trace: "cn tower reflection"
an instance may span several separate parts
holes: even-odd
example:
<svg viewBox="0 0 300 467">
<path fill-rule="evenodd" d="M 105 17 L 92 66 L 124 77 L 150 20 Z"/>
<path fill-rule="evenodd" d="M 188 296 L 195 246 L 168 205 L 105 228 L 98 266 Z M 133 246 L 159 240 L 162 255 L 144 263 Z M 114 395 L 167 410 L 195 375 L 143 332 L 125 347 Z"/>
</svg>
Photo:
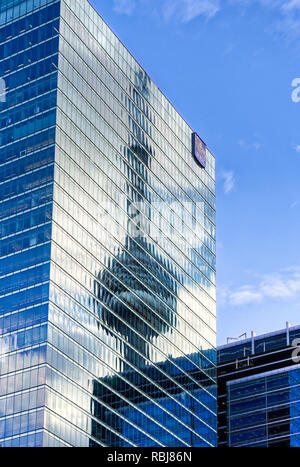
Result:
<svg viewBox="0 0 300 467">
<path fill-rule="evenodd" d="M 145 365 L 150 356 L 150 346 L 153 339 L 167 332 L 171 326 L 177 325 L 175 316 L 177 305 L 177 285 L 171 274 L 172 272 L 170 262 L 160 254 L 155 252 L 154 247 L 147 237 L 150 231 L 151 215 L 151 209 L 145 200 L 148 180 L 149 154 L 138 144 L 126 149 L 127 159 L 129 163 L 132 156 L 136 156 L 140 162 L 135 168 L 138 172 L 138 177 L 126 185 L 128 219 L 127 226 L 128 233 L 126 237 L 124 249 L 120 249 L 119 255 L 108 260 L 109 267 L 99 273 L 98 279 L 97 296 L 100 302 L 100 317 L 105 325 L 104 329 L 108 333 L 115 333 L 122 336 L 125 341 L 122 357 L 128 362 L 140 367 Z M 140 215 L 139 210 L 143 211 L 144 215 Z M 135 330 L 130 330 L 129 326 Z"/>
</svg>

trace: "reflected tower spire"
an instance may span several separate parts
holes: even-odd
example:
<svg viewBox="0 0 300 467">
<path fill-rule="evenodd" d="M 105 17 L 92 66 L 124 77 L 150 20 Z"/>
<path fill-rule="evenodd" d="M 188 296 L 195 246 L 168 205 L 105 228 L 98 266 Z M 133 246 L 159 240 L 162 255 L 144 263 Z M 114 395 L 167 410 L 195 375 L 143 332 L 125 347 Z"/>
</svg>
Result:
<svg viewBox="0 0 300 467">
<path fill-rule="evenodd" d="M 144 366 L 149 356 L 149 343 L 158 336 L 167 332 L 171 325 L 175 326 L 176 300 L 176 281 L 172 279 L 173 272 L 169 261 L 156 250 L 154 242 L 150 240 L 152 211 L 150 195 L 147 191 L 147 187 L 153 151 L 151 147 L 146 151 L 139 141 L 128 133 L 128 138 L 131 143 L 129 147 L 124 147 L 125 160 L 123 162 L 124 173 L 129 173 L 130 178 L 123 188 L 127 196 L 127 234 L 124 247 L 120 250 L 118 255 L 109 259 L 109 267 L 99 273 L 96 288 L 96 295 L 100 302 L 97 306 L 99 316 L 105 324 L 106 333 L 115 332 L 123 337 L 128 342 L 124 346 L 123 358 L 136 366 Z M 148 79 L 139 73 L 136 80 L 136 85 L 143 94 L 148 93 Z M 128 113 L 129 126 L 132 119 Z M 135 170 L 128 170 L 133 164 Z M 135 89 L 135 95 L 139 95 Z"/>
</svg>

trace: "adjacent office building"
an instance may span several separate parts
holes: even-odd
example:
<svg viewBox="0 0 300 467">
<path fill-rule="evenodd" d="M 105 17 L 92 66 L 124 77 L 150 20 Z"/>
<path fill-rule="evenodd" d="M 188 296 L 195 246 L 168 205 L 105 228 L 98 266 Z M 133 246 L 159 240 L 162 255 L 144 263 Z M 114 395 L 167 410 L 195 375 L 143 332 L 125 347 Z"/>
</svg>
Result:
<svg viewBox="0 0 300 467">
<path fill-rule="evenodd" d="M 198 135 L 192 130 L 92 7 L 87 0 L 1 0 L 0 9 L 0 446 L 216 446 L 216 416 L 215 207 L 215 162 L 213 156 Z"/>
<path fill-rule="evenodd" d="M 300 349 L 296 349 L 300 344 L 300 326 L 291 327 L 287 324 L 286 329 L 255 337 L 253 333 L 251 338 L 231 343 L 218 348 L 218 447 L 300 447 Z"/>
</svg>

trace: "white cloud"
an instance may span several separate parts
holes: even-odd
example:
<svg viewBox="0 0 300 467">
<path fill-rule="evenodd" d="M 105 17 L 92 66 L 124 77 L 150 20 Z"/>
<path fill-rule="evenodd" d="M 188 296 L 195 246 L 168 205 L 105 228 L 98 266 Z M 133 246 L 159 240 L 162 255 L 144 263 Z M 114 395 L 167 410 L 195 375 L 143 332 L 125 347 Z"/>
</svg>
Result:
<svg viewBox="0 0 300 467">
<path fill-rule="evenodd" d="M 299 153 L 300 153 L 300 145 L 297 145 L 295 148 L 296 152 Z"/>
<path fill-rule="evenodd" d="M 246 8 L 255 3 L 263 7 L 275 10 L 282 16 L 292 19 L 300 10 L 300 0 L 113 0 L 114 9 L 119 13 L 128 15 L 132 14 L 136 6 L 144 7 L 149 6 L 156 10 L 159 10 L 166 19 L 175 17 L 183 22 L 188 22 L 198 16 L 203 15 L 210 18 L 216 15 L 221 9 L 221 3 L 223 9 L 230 5 L 239 5 Z"/>
<path fill-rule="evenodd" d="M 292 12 L 296 10 L 300 9 L 300 1 L 298 0 L 227 0 L 232 4 L 239 4 L 243 6 L 247 6 L 256 3 L 264 7 L 281 10 L 283 12 Z"/>
<path fill-rule="evenodd" d="M 300 0 L 232 0 L 228 0 L 229 3 L 234 4 L 238 4 L 246 8 L 246 7 L 255 3 L 270 10 L 273 10 L 276 15 L 277 13 L 277 20 L 270 24 L 268 28 L 269 32 L 294 40 L 300 36 L 300 19 L 299 15 L 300 11 Z"/>
<path fill-rule="evenodd" d="M 220 0 L 114 0 L 114 10 L 121 14 L 131 15 L 138 6 L 141 11 L 149 11 L 158 12 L 167 22 L 173 19 L 183 23 L 187 23 L 197 17 L 202 16 L 207 18 L 211 18 L 216 15 L 220 8 Z"/>
<path fill-rule="evenodd" d="M 226 195 L 230 193 L 234 189 L 235 185 L 235 178 L 234 173 L 231 169 L 231 171 L 224 171 L 221 173 L 221 177 L 223 181 L 223 190 Z"/>
<path fill-rule="evenodd" d="M 231 293 L 229 297 L 230 303 L 231 305 L 235 306 L 239 306 L 260 302 L 263 298 L 262 294 L 258 292 L 256 292 L 252 290 L 248 290 L 245 288 L 240 288 L 242 289 Z"/>
<path fill-rule="evenodd" d="M 251 304 L 259 303 L 267 299 L 284 300 L 291 299 L 295 299 L 299 296 L 300 298 L 300 271 L 298 267 L 281 270 L 279 273 L 268 274 L 263 277 L 255 284 L 241 286 L 236 288 L 232 287 L 222 287 L 220 291 L 219 298 L 222 303 L 233 306 L 243 306 Z"/>
<path fill-rule="evenodd" d="M 300 37 L 300 0 L 113 0 L 113 4 L 114 10 L 120 14 L 131 15 L 135 12 L 139 12 L 145 15 L 163 18 L 165 22 L 176 21 L 182 23 L 187 23 L 200 16 L 208 19 L 212 18 L 222 9 L 224 10 L 231 6 L 242 6 L 245 14 L 248 7 L 256 5 L 274 12 L 274 20 L 270 21 L 268 25 L 268 31 L 276 35 L 283 36 L 289 39 L 296 39 Z"/>
<path fill-rule="evenodd" d="M 300 282 L 292 278 L 290 279 L 284 276 L 283 277 L 278 274 L 274 274 L 266 278 L 260 282 L 259 287 L 263 297 L 278 298 L 287 298 L 293 296 L 295 292 L 300 291 Z"/>
<path fill-rule="evenodd" d="M 113 3 L 114 9 L 117 13 L 122 14 L 128 15 L 128 16 L 132 14 L 134 10 L 136 5 L 136 1 L 134 0 L 113 0 Z"/>
<path fill-rule="evenodd" d="M 240 138 L 237 142 L 237 144 L 241 147 L 245 147 L 246 145 L 246 144 L 245 140 L 241 139 Z"/>
<path fill-rule="evenodd" d="M 293 11 L 298 10 L 300 9 L 300 0 L 294 0 L 284 1 L 284 0 L 280 3 L 282 3 L 281 10 L 285 12 L 289 12 Z"/>
<path fill-rule="evenodd" d="M 163 14 L 165 19 L 168 20 L 175 18 L 184 23 L 186 23 L 201 15 L 210 18 L 216 15 L 220 8 L 220 4 L 219 0 L 165 0 L 163 3 Z"/>
<path fill-rule="evenodd" d="M 241 148 L 249 150 L 253 150 L 253 149 L 257 151 L 258 150 L 261 148 L 261 144 L 259 141 L 255 140 L 254 141 L 249 143 L 245 140 L 243 139 L 239 139 L 237 142 L 237 143 Z"/>
</svg>

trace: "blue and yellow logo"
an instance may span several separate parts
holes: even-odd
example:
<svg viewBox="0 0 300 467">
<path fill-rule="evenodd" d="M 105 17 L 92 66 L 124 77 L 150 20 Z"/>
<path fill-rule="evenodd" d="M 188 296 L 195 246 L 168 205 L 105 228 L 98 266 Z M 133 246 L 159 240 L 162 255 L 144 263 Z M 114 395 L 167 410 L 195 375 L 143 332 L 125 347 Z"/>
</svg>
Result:
<svg viewBox="0 0 300 467">
<path fill-rule="evenodd" d="M 194 156 L 203 168 L 207 167 L 206 166 L 206 145 L 196 133 L 193 133 L 193 154 Z"/>
</svg>

